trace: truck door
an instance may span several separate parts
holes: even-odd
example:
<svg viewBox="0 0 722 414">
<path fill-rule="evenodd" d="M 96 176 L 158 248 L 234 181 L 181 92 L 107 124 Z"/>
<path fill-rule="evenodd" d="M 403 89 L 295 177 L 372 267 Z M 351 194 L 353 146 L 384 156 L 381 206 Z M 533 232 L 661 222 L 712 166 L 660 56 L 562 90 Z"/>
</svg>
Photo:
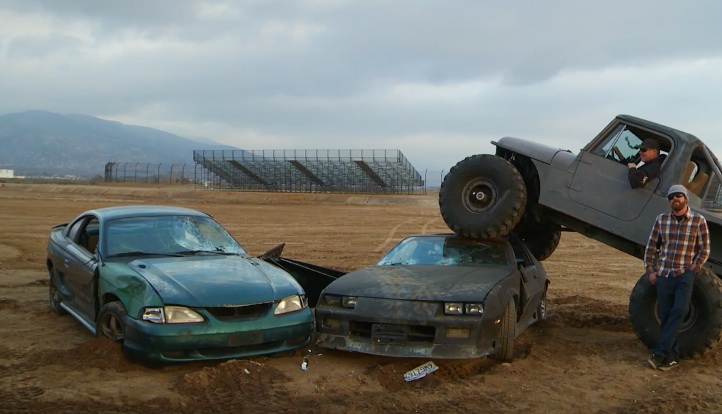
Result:
<svg viewBox="0 0 722 414">
<path fill-rule="evenodd" d="M 638 162 L 637 153 L 642 140 L 640 132 L 636 133 L 623 124 L 621 124 L 606 137 L 598 142 L 596 147 L 586 148 L 580 153 L 578 165 L 569 186 L 569 195 L 572 200 L 589 208 L 603 213 L 623 221 L 631 221 L 636 219 L 644 208 L 659 185 L 659 178 L 652 179 L 642 188 L 632 189 L 628 180 L 628 162 Z M 666 156 L 663 152 L 660 156 Z"/>
</svg>

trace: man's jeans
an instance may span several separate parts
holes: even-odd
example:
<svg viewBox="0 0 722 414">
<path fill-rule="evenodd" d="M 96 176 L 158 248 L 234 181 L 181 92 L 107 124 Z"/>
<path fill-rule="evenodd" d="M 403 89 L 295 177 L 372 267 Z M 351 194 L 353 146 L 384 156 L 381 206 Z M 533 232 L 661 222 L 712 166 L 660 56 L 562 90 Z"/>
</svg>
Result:
<svg viewBox="0 0 722 414">
<path fill-rule="evenodd" d="M 678 341 L 679 329 L 684 319 L 688 312 L 692 294 L 695 275 L 693 271 L 687 271 L 675 277 L 671 275 L 668 277 L 658 277 L 656 282 L 658 301 L 658 313 L 661 320 L 661 331 L 656 345 L 653 351 L 654 354 L 679 360 L 679 346 Z"/>
</svg>

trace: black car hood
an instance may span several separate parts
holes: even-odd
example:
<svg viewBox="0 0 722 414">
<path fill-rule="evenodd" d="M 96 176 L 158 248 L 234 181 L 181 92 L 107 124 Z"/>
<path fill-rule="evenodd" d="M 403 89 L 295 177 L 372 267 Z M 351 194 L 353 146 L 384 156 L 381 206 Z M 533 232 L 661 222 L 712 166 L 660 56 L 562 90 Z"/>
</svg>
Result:
<svg viewBox="0 0 722 414">
<path fill-rule="evenodd" d="M 372 266 L 349 273 L 332 282 L 324 291 L 329 294 L 408 300 L 454 301 L 464 301 L 481 300 L 486 297 L 487 293 L 503 279 L 511 274 L 511 270 L 504 266 L 436 266 L 415 265 L 413 266 Z"/>
</svg>

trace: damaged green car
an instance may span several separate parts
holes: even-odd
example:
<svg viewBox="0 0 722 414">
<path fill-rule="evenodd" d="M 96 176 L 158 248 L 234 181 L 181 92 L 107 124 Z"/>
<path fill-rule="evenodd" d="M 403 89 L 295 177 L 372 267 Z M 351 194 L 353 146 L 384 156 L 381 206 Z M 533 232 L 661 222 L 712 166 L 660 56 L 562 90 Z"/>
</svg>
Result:
<svg viewBox="0 0 722 414">
<path fill-rule="evenodd" d="M 233 358 L 289 351 L 309 344 L 313 330 L 313 318 L 305 290 L 292 274 L 282 268 L 279 249 L 276 256 L 252 258 L 233 237 L 209 215 L 192 209 L 164 206 L 123 206 L 97 209 L 85 212 L 70 222 L 56 226 L 51 231 L 47 251 L 50 307 L 57 314 L 69 313 L 93 333 L 121 342 L 126 353 L 149 360 L 166 362 Z M 318 284 L 314 298 L 333 277 L 305 278 Z"/>
</svg>

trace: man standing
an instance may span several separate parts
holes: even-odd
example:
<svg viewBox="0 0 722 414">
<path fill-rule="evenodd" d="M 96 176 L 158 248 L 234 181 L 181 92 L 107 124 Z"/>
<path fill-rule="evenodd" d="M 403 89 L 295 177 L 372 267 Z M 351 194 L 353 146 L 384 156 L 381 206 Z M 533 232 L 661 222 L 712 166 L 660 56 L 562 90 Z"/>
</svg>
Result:
<svg viewBox="0 0 722 414">
<path fill-rule="evenodd" d="M 668 198 L 672 211 L 657 216 L 647 243 L 644 257 L 645 267 L 650 283 L 657 286 L 658 314 L 661 321 L 661 332 L 648 363 L 655 369 L 668 370 L 677 366 L 680 358 L 678 340 L 680 326 L 689 309 L 695 277 L 707 260 L 710 253 L 710 233 L 705 218 L 688 207 L 687 190 L 683 185 L 672 185 L 668 192 Z M 659 244 L 659 255 L 655 263 L 654 256 Z"/>
<path fill-rule="evenodd" d="M 631 162 L 627 164 L 629 168 L 628 173 L 628 178 L 632 188 L 643 188 L 647 182 L 657 177 L 659 174 L 664 158 L 659 156 L 660 152 L 660 146 L 657 140 L 651 139 L 646 139 L 641 143 L 639 154 L 640 160 L 644 165 L 640 165 Z"/>
</svg>

